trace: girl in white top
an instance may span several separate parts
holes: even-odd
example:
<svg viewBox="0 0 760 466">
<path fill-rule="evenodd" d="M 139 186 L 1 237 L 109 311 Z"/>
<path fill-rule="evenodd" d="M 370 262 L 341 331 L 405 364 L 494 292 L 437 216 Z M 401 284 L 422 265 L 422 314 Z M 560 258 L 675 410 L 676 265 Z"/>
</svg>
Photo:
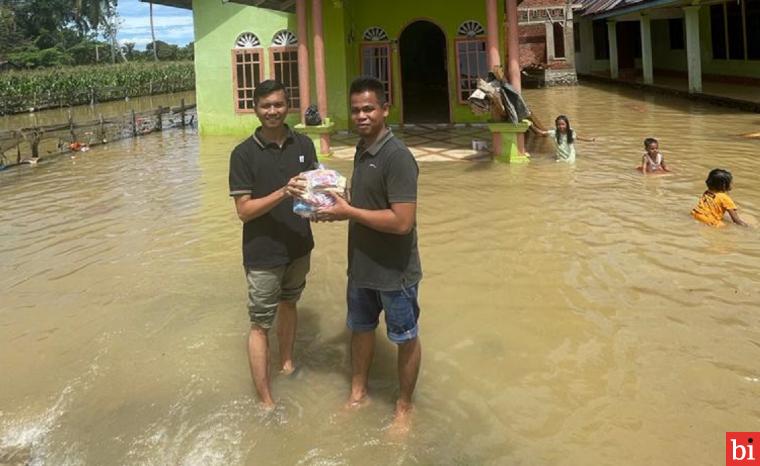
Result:
<svg viewBox="0 0 760 466">
<path fill-rule="evenodd" d="M 663 155 L 659 151 L 658 141 L 653 138 L 645 138 L 644 145 L 646 151 L 642 157 L 641 166 L 637 168 L 645 174 L 650 173 L 665 173 L 670 172 L 670 170 L 665 163 Z"/>
<path fill-rule="evenodd" d="M 594 142 L 595 138 L 588 139 L 579 137 L 576 133 L 570 126 L 569 119 L 564 115 L 560 115 L 555 120 L 555 129 L 543 131 L 537 128 L 536 131 L 543 136 L 551 136 L 556 148 L 556 160 L 570 163 L 574 163 L 576 154 L 574 144 L 575 140 L 590 142 Z"/>
</svg>

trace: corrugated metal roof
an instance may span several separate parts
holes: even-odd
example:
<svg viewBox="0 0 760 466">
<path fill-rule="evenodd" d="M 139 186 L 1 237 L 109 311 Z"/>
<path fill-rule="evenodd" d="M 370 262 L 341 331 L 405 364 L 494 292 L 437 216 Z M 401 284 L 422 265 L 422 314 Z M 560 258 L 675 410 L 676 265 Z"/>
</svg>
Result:
<svg viewBox="0 0 760 466">
<path fill-rule="evenodd" d="M 578 13 L 582 16 L 613 16 L 617 12 L 630 12 L 643 9 L 650 7 L 661 6 L 665 4 L 679 2 L 679 0 L 580 0 L 581 7 Z"/>
</svg>

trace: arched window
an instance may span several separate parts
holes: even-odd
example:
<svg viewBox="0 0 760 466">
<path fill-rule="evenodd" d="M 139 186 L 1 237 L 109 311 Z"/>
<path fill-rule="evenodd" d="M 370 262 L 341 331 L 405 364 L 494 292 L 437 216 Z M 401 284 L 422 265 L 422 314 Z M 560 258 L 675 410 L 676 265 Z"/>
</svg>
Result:
<svg viewBox="0 0 760 466">
<path fill-rule="evenodd" d="M 296 35 L 289 31 L 285 30 L 280 30 L 273 37 L 270 49 L 270 65 L 271 78 L 281 82 L 287 90 L 289 98 L 289 103 L 290 111 L 299 112 L 300 108 L 298 58 L 298 40 Z"/>
<path fill-rule="evenodd" d="M 457 81 L 458 99 L 459 103 L 465 103 L 472 92 L 477 89 L 477 82 L 479 78 L 485 78 L 488 72 L 486 47 L 485 28 L 477 21 L 469 20 L 463 22 L 458 29 L 458 36 L 455 40 L 457 63 Z"/>
<path fill-rule="evenodd" d="M 474 37 L 486 34 L 485 33 L 485 30 L 481 24 L 477 21 L 469 20 L 464 22 L 459 26 L 458 31 L 458 35 L 463 36 L 470 37 Z"/>
<path fill-rule="evenodd" d="M 276 33 L 273 37 L 272 41 L 272 45 L 277 46 L 292 46 L 298 44 L 298 40 L 295 34 L 289 31 L 285 30 L 281 30 Z"/>
<path fill-rule="evenodd" d="M 250 32 L 244 32 L 237 37 L 232 53 L 233 85 L 235 107 L 235 111 L 239 113 L 249 113 L 254 112 L 255 106 L 253 96 L 254 89 L 258 86 L 263 79 L 263 53 L 260 45 L 260 41 L 256 35 Z"/>
<path fill-rule="evenodd" d="M 361 44 L 361 74 L 365 76 L 370 76 L 376 78 L 384 85 L 387 102 L 392 103 L 392 70 L 391 66 L 392 50 L 388 35 L 384 29 L 375 26 L 369 28 L 364 32 L 363 37 L 365 43 Z"/>
<path fill-rule="evenodd" d="M 239 35 L 236 41 L 235 46 L 237 48 L 255 48 L 260 47 L 260 40 L 254 33 L 246 32 Z"/>
<path fill-rule="evenodd" d="M 377 27 L 369 27 L 364 33 L 362 38 L 366 41 L 388 41 L 389 39 L 387 34 L 383 28 Z"/>
</svg>

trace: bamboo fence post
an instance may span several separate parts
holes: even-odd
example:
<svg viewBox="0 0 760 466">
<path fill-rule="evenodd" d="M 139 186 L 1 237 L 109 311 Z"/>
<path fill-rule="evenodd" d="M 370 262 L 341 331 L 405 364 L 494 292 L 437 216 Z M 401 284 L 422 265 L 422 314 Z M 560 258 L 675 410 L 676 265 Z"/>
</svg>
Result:
<svg viewBox="0 0 760 466">
<path fill-rule="evenodd" d="M 99 140 L 103 143 L 105 143 L 106 139 L 105 135 L 104 122 L 102 113 L 99 113 L 99 135 L 98 133 Z"/>
<path fill-rule="evenodd" d="M 163 108 L 159 105 L 156 115 L 157 117 L 156 128 L 158 131 L 162 131 L 162 122 Z"/>
<path fill-rule="evenodd" d="M 184 127 L 185 125 L 185 100 L 183 97 L 181 100 L 181 110 L 180 108 L 181 116 L 181 126 Z"/>
<path fill-rule="evenodd" d="M 71 137 L 71 143 L 76 142 L 76 137 L 75 130 L 74 132 L 75 126 L 73 121 L 73 117 L 71 113 L 72 112 L 69 112 L 68 119 L 69 126 L 69 130 Z"/>
<path fill-rule="evenodd" d="M 134 109 L 132 110 L 131 111 L 131 116 L 132 128 L 133 136 L 136 137 L 137 135 L 136 117 Z"/>
<path fill-rule="evenodd" d="M 38 158 L 39 154 L 39 145 L 40 139 L 39 134 L 37 129 L 35 129 L 32 135 L 31 148 L 32 154 L 32 158 Z M 20 163 L 20 154 L 18 162 Z"/>
</svg>

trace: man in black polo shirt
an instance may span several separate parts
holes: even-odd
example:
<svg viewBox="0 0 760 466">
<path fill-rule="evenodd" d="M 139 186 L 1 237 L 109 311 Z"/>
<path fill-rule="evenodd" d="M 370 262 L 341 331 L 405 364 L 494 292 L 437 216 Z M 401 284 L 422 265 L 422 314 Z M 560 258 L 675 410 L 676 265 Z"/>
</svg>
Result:
<svg viewBox="0 0 760 466">
<path fill-rule="evenodd" d="M 293 353 L 297 319 L 296 305 L 305 286 L 305 280 L 310 264 L 310 253 L 314 245 L 309 221 L 294 214 L 292 197 L 304 192 L 300 173 L 317 167 L 315 147 L 308 137 L 292 132 L 284 122 L 288 112 L 288 100 L 283 84 L 268 79 L 254 89 L 255 112 L 261 123 L 252 136 L 236 147 L 231 154 L 229 178 L 230 194 L 234 199 L 238 215 L 243 223 L 243 257 L 248 287 L 248 307 L 251 325 L 248 341 L 249 364 L 254 384 L 262 404 L 269 409 L 274 406 L 270 385 L 268 332 L 277 316 L 277 332 L 279 345 L 281 373 L 288 374 L 294 372 Z"/>
<path fill-rule="evenodd" d="M 359 406 L 367 400 L 367 382 L 374 349 L 374 331 L 379 321 L 379 315 L 384 309 L 388 338 L 398 345 L 398 370 L 400 391 L 396 406 L 394 427 L 402 432 L 408 429 L 412 407 L 412 396 L 420 367 L 421 353 L 417 322 L 420 309 L 417 301 L 418 285 L 422 275 L 417 245 L 416 214 L 418 166 L 410 151 L 384 124 L 389 110 L 383 85 L 374 78 L 359 78 L 352 83 L 350 90 L 351 116 L 360 138 L 355 157 L 351 188 L 351 204 L 336 196 L 336 206 L 323 210 L 321 217 L 328 220 L 349 219 L 348 276 L 348 309 L 347 324 L 351 331 L 352 386 L 348 406 Z"/>
</svg>

